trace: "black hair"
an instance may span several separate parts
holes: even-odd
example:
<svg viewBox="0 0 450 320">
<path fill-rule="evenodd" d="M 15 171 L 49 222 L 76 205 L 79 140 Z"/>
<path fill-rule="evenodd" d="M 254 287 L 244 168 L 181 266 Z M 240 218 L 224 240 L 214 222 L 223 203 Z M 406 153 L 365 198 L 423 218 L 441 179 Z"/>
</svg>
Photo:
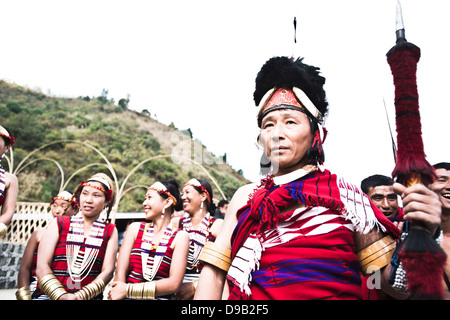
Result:
<svg viewBox="0 0 450 320">
<path fill-rule="evenodd" d="M 328 104 L 324 88 L 325 78 L 320 75 L 319 68 L 303 63 L 303 58 L 299 58 L 295 60 L 291 58 L 282 56 L 283 57 L 273 57 L 266 62 L 258 73 L 255 82 L 255 90 L 253 95 L 256 106 L 260 104 L 261 100 L 266 93 L 273 88 L 293 89 L 293 87 L 297 87 L 303 91 L 315 106 L 322 113 L 322 119 L 328 114 Z"/>
<path fill-rule="evenodd" d="M 179 185 L 177 181 L 173 179 L 165 181 L 161 181 L 161 182 L 167 189 L 170 194 L 176 199 L 177 203 L 176 205 L 172 206 L 172 210 L 175 211 L 181 211 L 183 207 L 179 189 Z M 160 195 L 165 199 L 169 198 L 168 197 L 168 196 L 164 194 Z"/>
<path fill-rule="evenodd" d="M 224 200 L 220 200 L 218 204 L 218 207 L 222 207 L 227 204 L 229 204 L 229 202 L 227 200 L 223 199 Z"/>
<path fill-rule="evenodd" d="M 446 162 L 442 162 L 438 163 L 432 166 L 436 169 L 443 169 L 450 170 L 450 163 Z"/>
<path fill-rule="evenodd" d="M 315 145 L 314 140 L 315 133 L 319 131 L 319 129 L 318 122 L 314 119 L 312 117 L 308 117 L 310 124 L 310 128 L 313 142 L 312 143 L 309 147 L 305 156 L 308 159 L 309 163 L 323 163 L 325 160 L 325 156 L 322 144 L 322 142 L 316 143 Z M 320 136 L 320 131 L 319 134 Z"/>
<path fill-rule="evenodd" d="M 203 179 L 195 179 L 198 180 L 200 183 L 206 190 L 209 195 L 209 197 L 211 201 L 207 202 L 207 210 L 210 214 L 214 214 L 216 208 L 213 202 L 213 191 L 211 186 L 208 181 L 207 181 Z M 193 186 L 195 190 L 197 190 L 200 194 L 203 193 L 202 189 L 199 187 Z"/>
<path fill-rule="evenodd" d="M 374 187 L 387 185 L 388 186 L 393 185 L 394 183 L 393 179 L 387 176 L 376 174 L 368 177 L 362 180 L 361 185 L 361 189 L 364 193 L 368 194 L 370 187 L 374 188 Z"/>
</svg>

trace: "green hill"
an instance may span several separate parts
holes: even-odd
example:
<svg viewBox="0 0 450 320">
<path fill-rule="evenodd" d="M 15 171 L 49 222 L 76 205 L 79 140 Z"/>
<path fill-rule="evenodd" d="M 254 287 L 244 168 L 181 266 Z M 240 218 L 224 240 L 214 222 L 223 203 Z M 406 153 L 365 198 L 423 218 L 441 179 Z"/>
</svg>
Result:
<svg viewBox="0 0 450 320">
<path fill-rule="evenodd" d="M 128 99 L 120 99 L 117 104 L 107 98 L 107 90 L 97 97 L 61 98 L 51 96 L 0 80 L 0 124 L 5 125 L 12 133 L 16 140 L 12 154 L 6 154 L 13 161 L 12 167 L 19 180 L 19 201 L 46 202 L 58 192 L 63 183 L 68 185 L 63 188 L 72 191 L 80 182 L 96 172 L 104 172 L 112 176 L 102 155 L 109 161 L 116 175 L 119 187 L 122 186 L 123 193 L 117 211 L 128 212 L 141 211 L 146 187 L 157 180 L 176 179 L 181 186 L 192 177 L 209 180 L 214 189 L 214 197 L 217 201 L 223 198 L 222 193 L 230 200 L 237 188 L 249 182 L 226 163 L 226 156 L 218 157 L 212 154 L 198 141 L 193 141 L 190 129 L 180 131 L 172 124 L 167 126 L 151 118 L 150 113 L 145 110 L 141 113 L 128 109 Z M 2 159 L 2 166 L 8 170 L 9 166 L 7 159 Z M 135 170 L 126 180 L 127 175 Z"/>
</svg>

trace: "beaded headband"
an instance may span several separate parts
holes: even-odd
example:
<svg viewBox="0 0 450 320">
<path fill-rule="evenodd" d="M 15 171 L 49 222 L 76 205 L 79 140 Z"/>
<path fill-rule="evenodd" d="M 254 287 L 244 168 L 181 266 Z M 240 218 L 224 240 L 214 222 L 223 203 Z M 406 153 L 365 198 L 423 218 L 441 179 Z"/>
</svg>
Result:
<svg viewBox="0 0 450 320">
<path fill-rule="evenodd" d="M 207 196 L 208 202 L 211 203 L 211 197 L 209 193 L 205 187 L 196 179 L 192 179 L 188 181 L 184 186 L 188 185 L 200 188 L 203 191 L 201 192 L 205 192 Z"/>
<path fill-rule="evenodd" d="M 71 194 L 67 191 L 62 191 L 56 196 L 51 198 L 50 206 L 54 201 L 58 200 L 62 200 L 70 202 L 71 202 L 75 201 L 72 198 L 72 194 Z"/>
<path fill-rule="evenodd" d="M 154 190 L 158 192 L 160 194 L 164 194 L 169 197 L 173 200 L 173 205 L 176 206 L 178 202 L 177 201 L 175 197 L 169 192 L 165 185 L 158 181 L 156 182 L 147 189 L 150 190 Z"/>
<path fill-rule="evenodd" d="M 258 120 L 258 126 L 261 127 L 261 123 L 263 118 L 270 112 L 278 109 L 287 108 L 296 109 L 303 112 L 306 109 L 312 116 L 315 119 L 319 122 L 321 120 L 322 114 L 315 106 L 305 93 L 300 89 L 296 87 L 293 87 L 292 90 L 288 89 L 281 89 L 273 88 L 266 93 L 261 100 L 259 105 Z"/>
<path fill-rule="evenodd" d="M 94 181 L 102 183 L 104 185 L 109 189 L 111 189 L 111 187 L 109 183 L 104 179 L 98 176 L 95 176 L 90 178 L 86 181 L 88 182 L 90 181 Z"/>
<path fill-rule="evenodd" d="M 5 137 L 6 138 L 10 140 L 12 146 L 13 144 L 14 146 L 15 140 L 14 142 L 14 137 L 10 136 L 8 132 L 4 127 L 0 125 L 0 135 Z"/>
<path fill-rule="evenodd" d="M 103 188 L 89 183 L 89 181 L 104 183 L 98 180 L 105 180 L 97 177 L 94 178 L 90 179 L 86 182 L 84 180 L 81 184 L 81 187 L 88 186 L 96 189 L 101 191 L 105 194 L 107 201 L 110 201 L 112 197 L 112 189 L 106 190 Z M 106 186 L 109 186 L 108 182 L 107 184 L 106 182 Z"/>
</svg>

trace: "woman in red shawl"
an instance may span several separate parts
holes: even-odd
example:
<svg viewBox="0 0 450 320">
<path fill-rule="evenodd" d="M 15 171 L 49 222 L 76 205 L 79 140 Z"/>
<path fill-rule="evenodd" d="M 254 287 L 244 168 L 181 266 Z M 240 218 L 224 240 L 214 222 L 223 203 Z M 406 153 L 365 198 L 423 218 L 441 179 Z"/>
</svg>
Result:
<svg viewBox="0 0 450 320">
<path fill-rule="evenodd" d="M 31 292 L 34 292 L 37 284 L 36 270 L 37 262 L 37 255 L 40 241 L 48 226 L 47 224 L 45 227 L 35 230 L 30 237 L 25 248 L 21 261 L 18 277 L 18 287 L 19 289 L 16 293 L 17 300 L 31 300 Z M 61 216 L 74 216 L 78 211 L 78 204 L 76 199 L 74 199 L 72 194 L 67 191 L 63 191 L 51 198 L 50 204 L 52 217 L 55 218 Z"/>
<path fill-rule="evenodd" d="M 60 216 L 52 221 L 41 239 L 38 251 L 37 266 L 36 272 L 38 280 L 38 287 L 32 295 L 32 299 L 71 300 L 85 300 L 102 299 L 104 289 L 112 278 L 115 267 L 116 258 L 118 247 L 118 233 L 115 225 L 106 221 L 114 203 L 115 193 L 112 180 L 105 174 L 99 172 L 81 183 L 74 193 L 79 202 L 81 212 L 75 216 Z M 106 219 L 100 218 L 106 209 Z"/>
<path fill-rule="evenodd" d="M 259 106 L 258 125 L 261 129 L 259 140 L 264 150 L 261 166 L 270 170 L 260 185 L 247 185 L 238 190 L 230 203 L 222 230 L 214 243 L 208 243 L 203 250 L 200 259 L 205 265 L 202 272 L 196 293 L 195 299 L 221 299 L 226 278 L 230 289 L 228 299 L 361 299 L 361 269 L 366 276 L 379 271 L 382 289 L 392 295 L 396 295 L 387 281 L 390 267 L 390 258 L 394 252 L 399 231 L 371 202 L 369 198 L 356 187 L 323 167 L 324 155 L 322 145 L 327 134 L 321 123 L 329 110 L 323 87 L 325 79 L 320 76 L 317 68 L 304 64 L 300 58 L 296 60 L 285 57 L 275 57 L 266 62 L 256 78 L 255 102 Z M 440 221 L 440 208 L 436 198 L 428 188 L 417 185 L 407 189 L 397 184 L 395 190 L 401 194 L 404 205 L 405 219 L 422 220 L 431 233 L 435 233 Z"/>
<path fill-rule="evenodd" d="M 145 213 L 145 221 L 132 223 L 127 229 L 124 240 L 120 249 L 114 281 L 108 296 L 109 300 L 134 299 L 171 299 L 182 283 L 189 247 L 189 236 L 187 232 L 179 229 L 177 224 L 172 221 L 172 213 L 180 210 L 182 206 L 177 182 L 173 180 L 156 182 L 148 188 L 143 205 Z"/>
</svg>

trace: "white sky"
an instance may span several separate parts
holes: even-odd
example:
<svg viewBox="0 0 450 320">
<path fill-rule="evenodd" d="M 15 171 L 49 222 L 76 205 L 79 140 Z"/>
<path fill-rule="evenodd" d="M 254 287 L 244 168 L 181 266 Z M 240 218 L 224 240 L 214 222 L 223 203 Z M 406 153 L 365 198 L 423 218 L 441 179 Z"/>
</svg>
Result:
<svg viewBox="0 0 450 320">
<path fill-rule="evenodd" d="M 320 67 L 322 74 L 327 80 L 325 87 L 330 107 L 329 116 L 325 124 L 330 133 L 324 145 L 327 167 L 357 184 L 366 176 L 377 173 L 389 175 L 394 167 L 390 138 L 383 102 L 384 97 L 395 136 L 394 93 L 393 79 L 384 54 L 395 44 L 395 20 L 396 0 L 359 1 L 355 0 L 317 0 L 277 1 L 255 0 L 200 1 L 82 0 L 15 0 L 0 2 L 0 78 L 44 93 L 62 97 L 99 96 L 104 87 L 115 101 L 130 95 L 130 108 L 137 110 L 147 109 L 166 125 L 172 122 L 180 129 L 191 128 L 194 136 L 216 155 L 227 154 L 228 163 L 236 170 L 242 169 L 247 178 L 254 181 L 259 180 L 259 153 L 254 145 L 258 132 L 253 95 L 255 76 L 264 62 L 275 55 L 291 55 L 293 51 L 293 17 L 297 16 L 297 40 L 296 55 L 305 57 L 304 62 Z M 448 38 L 450 31 L 450 2 L 446 0 L 403 0 L 402 5 L 407 39 L 421 48 L 422 54 L 417 73 L 425 151 L 431 164 L 450 160 L 449 146 L 445 136 L 449 125 L 448 78 L 450 71 Z"/>
</svg>

